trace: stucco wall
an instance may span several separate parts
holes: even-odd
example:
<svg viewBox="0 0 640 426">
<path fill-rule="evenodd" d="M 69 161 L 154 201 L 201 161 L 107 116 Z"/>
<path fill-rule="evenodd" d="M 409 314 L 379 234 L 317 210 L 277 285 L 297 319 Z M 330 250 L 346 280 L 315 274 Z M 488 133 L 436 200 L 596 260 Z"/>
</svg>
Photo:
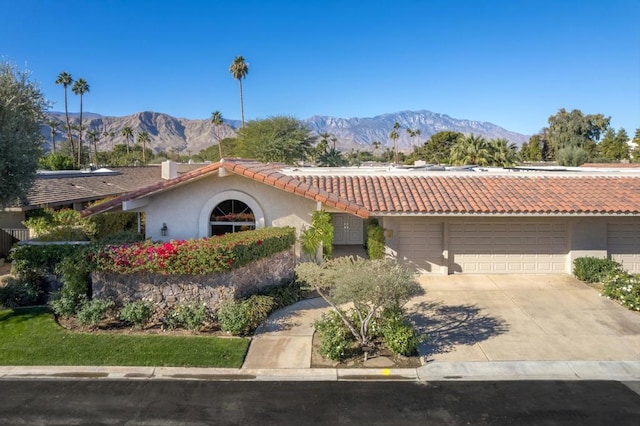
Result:
<svg viewBox="0 0 640 426">
<path fill-rule="evenodd" d="M 215 274 L 193 275 L 129 274 L 125 275 L 119 274 L 93 272 L 92 277 L 92 292 L 94 298 L 105 298 L 113 300 L 120 304 L 130 301 L 143 300 L 150 300 L 163 309 L 172 307 L 181 302 L 190 302 L 205 303 L 211 310 L 216 310 L 222 301 L 254 293 L 259 290 L 277 285 L 283 282 L 294 278 L 295 258 L 292 248 L 228 272 Z"/>
<path fill-rule="evenodd" d="M 219 200 L 234 198 L 246 202 L 253 209 L 256 216 L 258 228 L 266 226 L 292 226 L 297 228 L 299 232 L 302 227 L 310 224 L 312 212 L 316 209 L 316 202 L 246 178 L 230 174 L 223 177 L 215 175 L 178 187 L 149 198 L 149 203 L 140 209 L 146 211 L 146 237 L 155 240 L 163 240 L 200 238 L 208 236 L 209 229 L 208 225 L 210 214 Z M 165 222 L 169 231 L 166 236 L 162 236 L 160 230 Z"/>
</svg>

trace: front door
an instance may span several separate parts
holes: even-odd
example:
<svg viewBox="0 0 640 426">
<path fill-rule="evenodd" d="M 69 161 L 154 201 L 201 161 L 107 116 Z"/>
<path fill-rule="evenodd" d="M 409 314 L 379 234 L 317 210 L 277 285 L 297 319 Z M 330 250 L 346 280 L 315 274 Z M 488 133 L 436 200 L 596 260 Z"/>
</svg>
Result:
<svg viewBox="0 0 640 426">
<path fill-rule="evenodd" d="M 334 234 L 333 245 L 364 245 L 364 222 L 361 218 L 347 214 L 333 214 L 332 216 L 334 228 Z"/>
</svg>

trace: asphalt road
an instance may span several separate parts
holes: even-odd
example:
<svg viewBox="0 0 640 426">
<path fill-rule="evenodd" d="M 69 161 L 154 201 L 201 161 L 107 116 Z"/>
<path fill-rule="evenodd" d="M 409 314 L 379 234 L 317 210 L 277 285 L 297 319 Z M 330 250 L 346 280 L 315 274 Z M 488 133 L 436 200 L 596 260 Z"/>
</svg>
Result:
<svg viewBox="0 0 640 426">
<path fill-rule="evenodd" d="M 96 380 L 78 379 L 73 380 L 0 380 L 0 424 L 5 425 L 234 425 L 423 425 L 635 425 L 640 424 L 640 396 L 622 383 L 609 381 L 429 382 L 292 382 L 226 381 Z"/>
</svg>

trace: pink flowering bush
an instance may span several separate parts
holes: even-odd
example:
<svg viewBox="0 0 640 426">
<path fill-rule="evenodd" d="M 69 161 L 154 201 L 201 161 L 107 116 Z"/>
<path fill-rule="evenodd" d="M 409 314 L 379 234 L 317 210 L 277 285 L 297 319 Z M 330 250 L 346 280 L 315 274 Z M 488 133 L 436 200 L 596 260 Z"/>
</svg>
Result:
<svg viewBox="0 0 640 426">
<path fill-rule="evenodd" d="M 157 243 L 146 241 L 131 244 L 106 246 L 95 254 L 94 260 L 99 271 L 120 273 L 124 274 L 137 273 L 184 274 L 195 275 L 226 271 L 290 248 L 295 242 L 295 232 L 293 228 L 268 228 L 194 240 L 175 240 Z"/>
</svg>

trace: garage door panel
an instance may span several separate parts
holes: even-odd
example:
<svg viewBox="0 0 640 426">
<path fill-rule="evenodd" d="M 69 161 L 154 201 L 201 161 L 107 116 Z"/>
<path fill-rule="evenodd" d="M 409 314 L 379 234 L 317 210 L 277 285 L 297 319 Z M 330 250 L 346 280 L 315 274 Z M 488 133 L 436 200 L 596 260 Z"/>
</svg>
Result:
<svg viewBox="0 0 640 426">
<path fill-rule="evenodd" d="M 473 273 L 530 273 L 565 272 L 566 262 L 566 228 L 564 224 L 535 222 L 529 223 L 501 223 L 480 223 L 450 224 L 449 248 L 451 261 L 450 268 L 454 272 Z"/>
<path fill-rule="evenodd" d="M 638 223 L 629 223 L 609 224 L 607 240 L 609 254 L 612 259 L 623 264 L 624 269 L 632 273 L 640 273 L 640 222 Z"/>
<path fill-rule="evenodd" d="M 397 258 L 399 262 L 416 271 L 423 273 L 439 273 L 444 260 L 442 252 L 442 223 L 428 221 L 423 218 L 416 218 L 414 219 L 406 219 L 398 225 L 399 243 L 397 253 Z"/>
</svg>

